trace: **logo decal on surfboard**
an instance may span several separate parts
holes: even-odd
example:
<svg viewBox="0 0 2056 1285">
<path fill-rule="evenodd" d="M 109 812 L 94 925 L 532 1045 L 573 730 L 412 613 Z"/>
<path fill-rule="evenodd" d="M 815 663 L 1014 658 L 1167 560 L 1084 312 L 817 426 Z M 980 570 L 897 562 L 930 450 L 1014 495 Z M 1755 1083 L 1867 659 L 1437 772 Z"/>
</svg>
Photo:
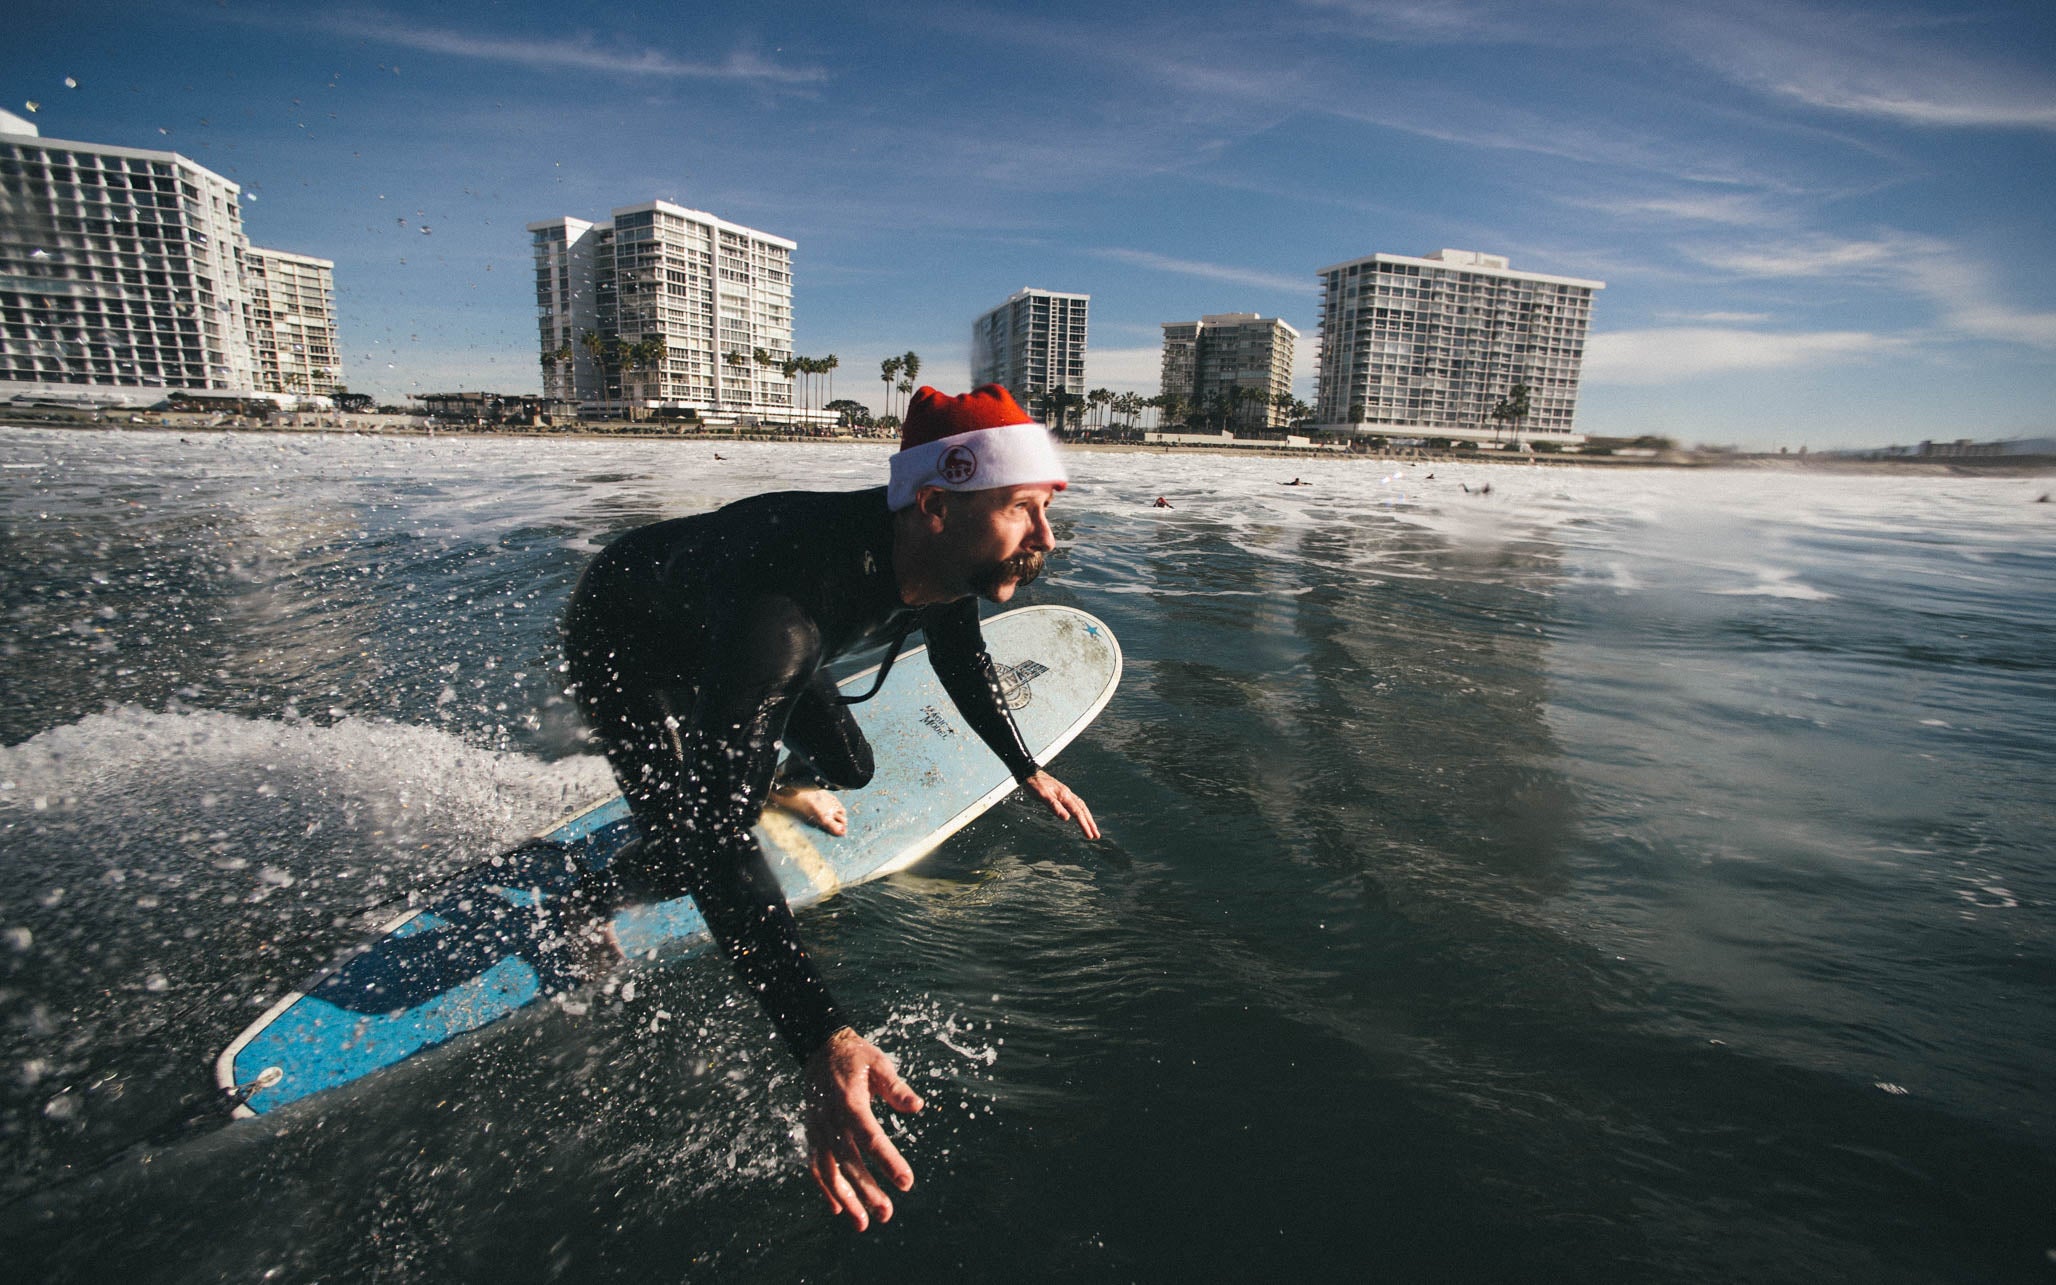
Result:
<svg viewBox="0 0 2056 1285">
<path fill-rule="evenodd" d="M 1001 665 L 996 667 L 1000 681 L 1002 694 L 1009 708 L 1015 710 L 1023 709 L 1032 702 L 1033 693 L 1030 685 L 1034 679 L 1048 672 L 1048 667 L 1034 661 L 1026 661 L 1014 666 Z"/>
</svg>

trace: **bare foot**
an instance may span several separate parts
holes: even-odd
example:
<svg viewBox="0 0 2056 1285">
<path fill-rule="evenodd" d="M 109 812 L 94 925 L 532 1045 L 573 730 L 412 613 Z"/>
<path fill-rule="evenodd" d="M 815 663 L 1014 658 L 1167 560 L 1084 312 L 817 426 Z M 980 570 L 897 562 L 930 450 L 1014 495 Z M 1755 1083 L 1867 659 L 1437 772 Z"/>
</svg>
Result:
<svg viewBox="0 0 2056 1285">
<path fill-rule="evenodd" d="M 775 787 L 770 794 L 770 804 L 828 833 L 839 836 L 847 834 L 847 811 L 833 793 L 816 787 Z"/>
</svg>

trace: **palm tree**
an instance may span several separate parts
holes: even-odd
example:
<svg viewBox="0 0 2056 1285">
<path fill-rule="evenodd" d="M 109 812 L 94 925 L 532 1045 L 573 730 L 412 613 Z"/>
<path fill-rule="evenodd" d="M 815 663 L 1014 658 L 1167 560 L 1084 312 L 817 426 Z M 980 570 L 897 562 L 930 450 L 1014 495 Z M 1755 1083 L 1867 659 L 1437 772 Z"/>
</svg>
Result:
<svg viewBox="0 0 2056 1285">
<path fill-rule="evenodd" d="M 750 365 L 750 357 L 738 350 L 729 352 L 725 357 L 725 361 L 736 379 L 741 380 L 745 369 Z M 730 401 L 737 400 L 731 397 Z"/>
<path fill-rule="evenodd" d="M 909 390 L 918 386 L 917 380 L 922 361 L 916 352 L 910 350 L 902 356 L 901 360 L 905 383 L 905 387 Z"/>
<path fill-rule="evenodd" d="M 656 394 L 653 398 L 647 378 L 642 384 L 641 393 L 643 401 L 661 399 L 662 387 L 661 369 L 663 363 L 668 357 L 668 343 L 660 336 L 648 336 L 628 347 L 625 354 L 625 363 L 628 368 L 648 374 L 654 372 L 658 374 Z"/>
<path fill-rule="evenodd" d="M 1516 381 L 1512 387 L 1507 401 L 1507 405 L 1516 444 L 1519 440 L 1520 425 L 1530 413 L 1530 390 L 1524 381 Z"/>
<path fill-rule="evenodd" d="M 1086 396 L 1087 403 L 1095 412 L 1099 412 L 1101 416 L 1101 426 L 1104 427 L 1104 412 L 1107 406 L 1112 402 L 1114 395 L 1111 390 L 1102 387 L 1090 390 Z"/>
<path fill-rule="evenodd" d="M 559 391 L 568 394 L 563 388 L 566 373 L 565 368 L 574 358 L 575 350 L 572 344 L 566 343 L 544 355 L 546 394 L 553 374 Z"/>
<path fill-rule="evenodd" d="M 789 383 L 793 372 L 786 364 L 789 359 L 781 358 L 776 354 L 762 347 L 755 347 L 752 351 L 752 360 L 761 367 L 780 369 Z M 790 390 L 788 390 L 788 408 L 790 408 Z"/>
<path fill-rule="evenodd" d="M 1124 427 L 1131 430 L 1135 428 L 1135 419 L 1144 404 L 1144 399 L 1137 393 L 1130 391 L 1115 395 L 1113 410 L 1124 419 Z"/>
<path fill-rule="evenodd" d="M 624 373 L 627 363 L 630 345 L 616 333 L 605 336 L 603 344 L 603 368 L 612 373 L 607 386 L 611 398 L 625 400 Z"/>
<path fill-rule="evenodd" d="M 1155 400 L 1160 413 L 1158 422 L 1160 430 L 1183 424 L 1185 415 L 1188 408 L 1187 399 L 1178 393 L 1170 392 L 1163 392 Z"/>
<path fill-rule="evenodd" d="M 1040 396 L 1045 420 L 1053 431 L 1061 435 L 1065 427 L 1068 409 L 1073 406 L 1085 404 L 1085 398 L 1060 387 L 1055 387 L 1043 391 Z"/>
<path fill-rule="evenodd" d="M 604 367 L 605 341 L 603 337 L 593 330 L 586 330 L 580 334 L 578 344 L 585 349 L 589 358 L 599 370 L 602 396 L 605 392 L 605 371 Z"/>
<path fill-rule="evenodd" d="M 828 375 L 828 402 L 834 402 L 833 383 L 833 371 L 839 367 L 839 360 L 837 356 L 831 353 L 822 360 L 822 372 Z"/>
<path fill-rule="evenodd" d="M 777 364 L 781 374 L 788 383 L 794 383 L 795 397 L 794 403 L 789 407 L 788 422 L 791 418 L 790 411 L 796 408 L 803 391 L 795 381 L 795 377 L 804 367 L 804 359 L 793 355 L 782 360 Z"/>
<path fill-rule="evenodd" d="M 903 357 L 889 357 L 880 362 L 881 377 L 886 386 L 886 402 L 883 413 L 889 415 L 894 413 L 893 391 L 895 379 L 903 368 Z"/>
</svg>

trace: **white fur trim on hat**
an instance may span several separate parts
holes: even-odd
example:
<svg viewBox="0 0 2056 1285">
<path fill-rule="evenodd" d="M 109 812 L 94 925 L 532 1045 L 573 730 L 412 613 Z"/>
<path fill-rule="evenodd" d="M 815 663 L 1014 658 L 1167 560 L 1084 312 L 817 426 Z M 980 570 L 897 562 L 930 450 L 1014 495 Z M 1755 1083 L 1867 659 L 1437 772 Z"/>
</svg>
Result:
<svg viewBox="0 0 2056 1285">
<path fill-rule="evenodd" d="M 933 485 L 951 491 L 970 491 L 1021 485 L 1048 484 L 1063 490 L 1068 480 L 1051 436 L 1041 424 L 1026 422 L 966 432 L 902 450 L 892 456 L 887 504 L 895 512 L 912 505 L 920 488 Z"/>
</svg>

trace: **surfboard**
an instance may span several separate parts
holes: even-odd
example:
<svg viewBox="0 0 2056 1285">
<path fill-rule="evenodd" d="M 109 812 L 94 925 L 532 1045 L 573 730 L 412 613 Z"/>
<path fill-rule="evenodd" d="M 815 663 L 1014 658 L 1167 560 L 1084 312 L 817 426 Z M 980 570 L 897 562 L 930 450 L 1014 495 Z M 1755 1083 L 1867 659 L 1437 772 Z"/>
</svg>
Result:
<svg viewBox="0 0 2056 1285">
<path fill-rule="evenodd" d="M 601 871 L 637 834 L 625 800 L 617 796 L 586 807 L 438 891 L 427 904 L 402 915 L 340 962 L 277 1001 L 218 1056 L 215 1074 L 237 1117 L 253 1117 L 365 1077 L 506 1017 L 548 995 L 576 992 L 581 984 L 555 932 L 549 904 L 572 890 L 587 871 Z M 848 886 L 903 870 L 1011 793 L 1016 782 L 961 719 L 928 665 L 907 665 L 924 647 L 906 650 L 876 697 L 854 708 L 874 751 L 877 772 L 868 788 L 839 794 L 849 816 L 848 835 L 835 837 L 768 809 L 754 832 L 795 909 Z M 1123 671 L 1119 644 L 1104 623 L 1077 609 L 1041 604 L 1000 613 L 981 625 L 1025 745 L 1045 765 L 1087 727 L 1111 699 Z M 710 933 L 691 899 L 625 907 L 613 921 L 623 952 L 630 961 L 671 958 L 707 945 Z M 842 680 L 845 691 L 868 691 L 876 667 Z"/>
</svg>

